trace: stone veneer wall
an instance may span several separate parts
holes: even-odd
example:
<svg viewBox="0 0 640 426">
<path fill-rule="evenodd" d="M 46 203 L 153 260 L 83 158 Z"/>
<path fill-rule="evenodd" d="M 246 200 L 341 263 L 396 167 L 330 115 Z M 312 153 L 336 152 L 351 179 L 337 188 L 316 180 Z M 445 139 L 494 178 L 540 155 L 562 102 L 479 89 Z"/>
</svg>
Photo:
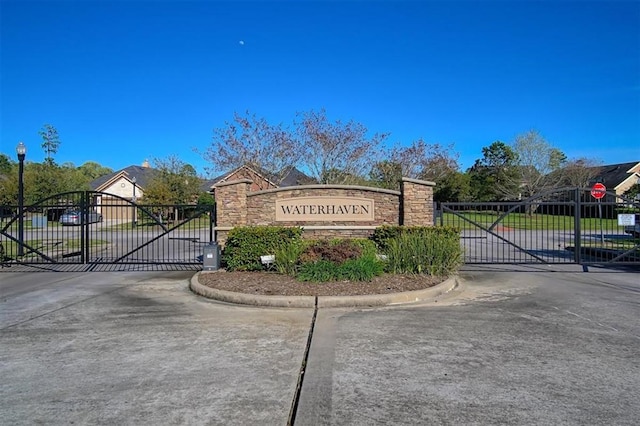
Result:
<svg viewBox="0 0 640 426">
<path fill-rule="evenodd" d="M 435 183 L 404 178 L 401 192 L 371 187 L 339 185 L 310 185 L 279 188 L 250 192 L 252 180 L 244 179 L 222 183 L 215 186 L 215 196 L 217 207 L 217 241 L 223 245 L 227 238 L 228 231 L 237 226 L 275 225 L 280 226 L 300 226 L 304 228 L 303 238 L 353 238 L 370 236 L 375 228 L 384 225 L 433 226 L 433 187 Z M 333 222 L 319 221 L 276 221 L 276 200 L 294 198 L 299 197 L 343 197 L 372 199 L 374 203 L 374 220 L 362 222 L 338 221 Z"/>
<path fill-rule="evenodd" d="M 410 226 L 429 226 L 434 224 L 433 199 L 433 188 L 436 183 L 407 178 L 403 178 L 401 184 L 401 197 L 403 209 L 401 225 Z"/>
</svg>

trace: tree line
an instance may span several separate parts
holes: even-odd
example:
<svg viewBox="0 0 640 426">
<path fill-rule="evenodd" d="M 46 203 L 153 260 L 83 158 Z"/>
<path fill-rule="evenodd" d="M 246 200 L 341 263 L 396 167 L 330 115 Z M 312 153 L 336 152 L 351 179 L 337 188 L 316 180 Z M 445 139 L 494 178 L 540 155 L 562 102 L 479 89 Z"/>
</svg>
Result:
<svg viewBox="0 0 640 426">
<path fill-rule="evenodd" d="M 83 190 L 88 190 L 90 181 L 110 173 L 114 170 L 94 162 L 87 162 L 77 167 L 72 163 L 57 164 L 54 159 L 61 142 L 57 129 L 49 124 L 45 124 L 42 129 L 38 132 L 42 140 L 41 146 L 45 154 L 45 160 L 41 163 L 26 161 L 24 167 L 24 204 L 30 204 L 58 193 Z M 16 205 L 18 194 L 18 163 L 5 154 L 0 153 L 0 205 Z"/>
<path fill-rule="evenodd" d="M 210 145 L 200 153 L 208 163 L 207 172 L 219 175 L 246 164 L 268 174 L 269 179 L 278 184 L 292 167 L 297 168 L 320 184 L 353 184 L 398 189 L 402 176 L 436 182 L 434 197 L 435 201 L 496 201 L 522 199 L 551 188 L 566 186 L 588 186 L 591 180 L 598 175 L 599 160 L 587 158 L 569 158 L 534 129 L 525 131 L 509 142 L 496 141 L 482 148 L 482 155 L 468 170 L 462 170 L 454 146 L 428 142 L 420 138 L 408 144 L 389 144 L 390 133 L 370 133 L 363 124 L 355 121 L 330 120 L 324 109 L 297 113 L 291 124 L 273 124 L 251 112 L 235 113 L 233 118 L 214 130 Z M 57 193 L 90 189 L 89 182 L 114 171 L 95 162 L 88 162 L 77 167 L 71 163 L 57 164 L 54 158 L 61 142 L 55 126 L 47 124 L 39 131 L 45 156 L 43 163 L 26 162 L 24 172 L 25 203 L 29 204 Z M 184 163 L 176 154 L 164 159 L 153 159 L 155 173 L 145 189 L 145 202 L 161 204 L 182 204 L 196 201 L 211 203 L 210 197 L 203 195 L 202 184 L 204 180 L 191 165 Z M 11 205 L 17 202 L 18 164 L 5 154 L 0 154 L 0 204 Z"/>
<path fill-rule="evenodd" d="M 78 166 L 68 162 L 59 165 L 54 158 L 61 143 L 60 137 L 56 127 L 46 123 L 38 133 L 42 139 L 41 146 L 46 157 L 42 163 L 26 161 L 24 165 L 24 204 L 29 205 L 59 193 L 91 190 L 90 182 L 98 178 L 113 173 L 113 169 L 91 161 Z M 194 167 L 185 163 L 174 154 L 165 159 L 155 159 L 153 163 L 153 173 L 144 190 L 146 204 L 189 204 L 196 202 L 203 204 L 210 204 L 214 202 L 211 195 L 203 192 L 202 188 L 203 178 L 198 176 Z M 5 154 L 0 153 L 0 205 L 15 206 L 18 202 L 19 163 Z"/>
<path fill-rule="evenodd" d="M 297 113 L 291 125 L 273 124 L 251 112 L 237 113 L 222 126 L 214 129 L 211 144 L 202 154 L 211 166 L 210 170 L 216 172 L 228 170 L 245 164 L 270 172 L 270 176 L 277 184 L 291 166 L 297 167 L 321 184 L 351 184 L 375 186 L 398 190 L 401 177 L 408 177 L 436 182 L 434 197 L 436 201 L 495 201 L 521 199 L 551 188 L 565 186 L 586 186 L 598 173 L 599 160 L 587 158 L 570 159 L 560 150 L 552 145 L 535 129 L 525 131 L 508 143 L 496 141 L 482 148 L 482 156 L 467 170 L 461 170 L 459 156 L 453 146 L 427 142 L 421 138 L 410 143 L 388 145 L 390 133 L 376 133 L 371 135 L 363 124 L 353 121 L 330 120 L 323 110 Z"/>
</svg>

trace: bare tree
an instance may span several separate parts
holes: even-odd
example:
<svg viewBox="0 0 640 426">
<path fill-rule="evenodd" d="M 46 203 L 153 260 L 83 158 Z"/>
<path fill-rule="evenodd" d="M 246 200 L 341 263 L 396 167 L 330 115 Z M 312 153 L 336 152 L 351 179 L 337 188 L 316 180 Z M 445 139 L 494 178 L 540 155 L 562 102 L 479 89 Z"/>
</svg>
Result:
<svg viewBox="0 0 640 426">
<path fill-rule="evenodd" d="M 448 177 L 459 170 L 459 164 L 458 162 L 459 154 L 454 151 L 453 145 L 444 146 L 438 143 L 427 144 L 426 153 L 421 164 L 421 170 L 418 178 L 433 181 L 437 183 Z"/>
<path fill-rule="evenodd" d="M 424 140 L 419 139 L 407 147 L 397 145 L 392 148 L 389 157 L 391 162 L 399 165 L 401 169 L 401 174 L 403 177 L 418 178 L 423 170 L 425 161 L 427 155 L 428 147 Z"/>
<path fill-rule="evenodd" d="M 519 181 L 517 187 L 522 197 L 528 197 L 536 194 L 556 185 L 548 176 L 554 171 L 560 169 L 566 160 L 566 156 L 559 150 L 550 145 L 544 137 L 536 130 L 532 129 L 524 133 L 517 135 L 512 145 L 512 148 L 516 155 L 516 176 Z"/>
<path fill-rule="evenodd" d="M 260 118 L 248 111 L 243 116 L 235 112 L 233 121 L 225 123 L 224 127 L 214 128 L 212 142 L 209 148 L 204 152 L 203 157 L 213 165 L 206 170 L 210 173 L 216 173 L 225 172 L 244 165 L 250 166 L 260 172 L 267 173 L 269 178 L 277 184 L 284 176 L 288 167 L 296 164 L 299 160 L 301 152 L 290 131 L 281 125 L 271 125 L 264 118 Z"/>
<path fill-rule="evenodd" d="M 393 147 L 387 155 L 389 159 L 375 164 L 370 173 L 374 181 L 380 184 L 384 187 L 399 188 L 398 182 L 400 177 L 405 177 L 431 180 L 440 183 L 452 174 L 459 171 L 458 154 L 454 152 L 453 145 L 444 146 L 438 143 L 427 143 L 422 138 L 415 141 L 408 147 L 397 145 Z"/>
<path fill-rule="evenodd" d="M 296 131 L 302 155 L 302 161 L 307 167 L 312 176 L 320 182 L 325 184 L 329 183 L 346 184 L 360 181 L 379 157 L 381 144 L 389 135 L 385 133 L 377 133 L 368 138 L 366 127 L 352 120 L 346 123 L 339 121 L 331 122 L 327 119 L 325 109 L 300 113 L 296 122 Z"/>
<path fill-rule="evenodd" d="M 403 175 L 401 166 L 399 163 L 388 160 L 385 160 L 374 163 L 369 173 L 370 182 L 368 183 L 377 187 L 395 190 L 400 190 L 400 182 Z"/>
<path fill-rule="evenodd" d="M 572 186 L 584 188 L 588 187 L 592 180 L 596 178 L 600 174 L 601 168 L 601 163 L 599 160 L 588 158 L 579 158 L 568 161 L 561 170 L 557 173 L 558 177 L 557 181 L 563 186 Z"/>
</svg>

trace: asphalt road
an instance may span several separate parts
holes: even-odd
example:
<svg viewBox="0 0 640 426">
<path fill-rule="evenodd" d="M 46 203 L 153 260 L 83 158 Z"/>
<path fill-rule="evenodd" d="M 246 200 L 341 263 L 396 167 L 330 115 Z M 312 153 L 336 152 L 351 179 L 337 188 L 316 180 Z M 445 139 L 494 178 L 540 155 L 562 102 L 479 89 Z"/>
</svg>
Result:
<svg viewBox="0 0 640 426">
<path fill-rule="evenodd" d="M 208 228 L 178 228 L 158 239 L 164 231 L 158 227 L 149 229 L 145 227 L 123 230 L 111 229 L 109 224 L 96 223 L 89 226 L 89 247 L 88 260 L 102 263 L 111 262 L 124 256 L 119 262 L 131 263 L 139 261 L 146 264 L 161 263 L 178 263 L 182 262 L 199 264 L 205 246 L 209 241 L 210 237 Z M 45 228 L 27 228 L 24 233 L 24 238 L 38 250 L 61 264 L 80 262 L 81 256 L 80 240 L 85 228 L 78 226 L 50 226 Z M 26 260 L 32 263 L 46 265 L 51 265 L 49 260 L 35 255 Z M 17 238 L 17 230 L 13 230 L 13 236 Z"/>
<path fill-rule="evenodd" d="M 186 288 L 191 273 L 0 273 L 0 419 L 3 424 L 162 424 L 287 425 L 301 367 L 305 365 L 294 424 L 370 425 L 375 424 L 601 424 L 636 425 L 640 416 L 640 362 L 640 274 L 636 271 L 613 271 L 567 267 L 560 273 L 541 267 L 494 270 L 466 268 L 461 289 L 435 302 L 374 309 L 320 309 L 317 314 L 307 362 L 303 363 L 313 316 L 313 309 L 268 309 L 225 305 L 194 296 Z"/>
</svg>

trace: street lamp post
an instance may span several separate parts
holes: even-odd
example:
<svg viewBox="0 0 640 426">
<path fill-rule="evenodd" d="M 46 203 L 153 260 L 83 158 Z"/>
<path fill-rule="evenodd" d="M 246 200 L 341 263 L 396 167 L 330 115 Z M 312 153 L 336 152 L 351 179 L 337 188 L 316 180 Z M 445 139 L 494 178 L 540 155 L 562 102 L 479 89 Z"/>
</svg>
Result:
<svg viewBox="0 0 640 426">
<path fill-rule="evenodd" d="M 137 213 L 135 205 L 137 199 L 136 198 L 136 186 L 137 180 L 135 176 L 133 176 L 131 180 L 131 181 L 133 185 L 133 193 L 132 200 L 134 204 L 133 208 L 132 227 L 135 228 L 137 224 Z"/>
<path fill-rule="evenodd" d="M 23 212 L 24 206 L 24 184 L 23 180 L 24 162 L 26 155 L 26 147 L 23 142 L 19 142 L 16 148 L 16 150 L 19 162 L 18 187 L 18 253 L 17 251 L 18 256 L 24 256 L 24 216 Z"/>
</svg>

